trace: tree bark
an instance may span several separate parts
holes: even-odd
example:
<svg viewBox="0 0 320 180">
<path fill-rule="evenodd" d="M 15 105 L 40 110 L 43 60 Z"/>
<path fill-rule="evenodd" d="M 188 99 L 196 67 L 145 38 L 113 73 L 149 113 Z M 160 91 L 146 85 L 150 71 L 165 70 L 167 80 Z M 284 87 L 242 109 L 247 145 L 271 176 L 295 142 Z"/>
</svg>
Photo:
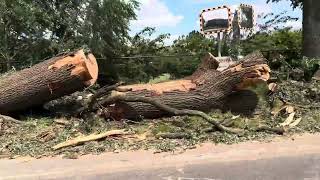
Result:
<svg viewBox="0 0 320 180">
<path fill-rule="evenodd" d="M 307 57 L 313 58 L 320 57 L 320 30 L 319 32 L 320 26 L 320 13 L 318 12 L 320 8 L 320 1 L 318 0 L 307 0 L 303 1 L 303 55 Z"/>
<path fill-rule="evenodd" d="M 40 105 L 46 102 L 74 92 L 82 89 L 95 83 L 98 75 L 98 66 L 95 57 L 91 54 L 86 55 L 83 50 L 80 50 L 75 52 L 59 55 L 29 68 L 22 70 L 0 79 L 0 114 L 6 114 L 25 109 L 38 105 Z"/>
<path fill-rule="evenodd" d="M 217 70 L 219 62 L 211 55 L 206 57 L 193 75 L 184 79 L 154 84 L 140 84 L 125 86 L 121 86 L 111 93 L 111 96 L 142 97 L 147 97 L 167 106 L 181 110 L 188 109 L 204 111 L 208 111 L 214 108 L 220 108 L 224 106 L 227 98 L 230 95 L 234 92 L 242 90 L 251 85 L 263 81 L 267 81 L 270 76 L 269 74 L 270 70 L 263 56 L 259 53 L 254 53 L 249 55 L 239 62 L 222 71 Z M 122 118 L 134 119 L 139 117 L 150 118 L 156 118 L 169 115 L 168 112 L 161 110 L 155 106 L 147 103 L 139 102 L 133 102 L 117 101 L 110 105 L 110 102 L 104 104 L 104 101 L 100 101 L 108 110 L 110 117 L 117 119 L 124 119 Z M 119 92 L 122 88 L 125 91 Z M 131 90 L 126 92 L 125 90 Z"/>
</svg>

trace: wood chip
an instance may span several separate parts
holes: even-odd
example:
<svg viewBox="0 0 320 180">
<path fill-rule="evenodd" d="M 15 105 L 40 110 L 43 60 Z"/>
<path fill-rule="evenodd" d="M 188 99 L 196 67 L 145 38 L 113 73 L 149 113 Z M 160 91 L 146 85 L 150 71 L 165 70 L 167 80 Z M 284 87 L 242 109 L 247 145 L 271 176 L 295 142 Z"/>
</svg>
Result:
<svg viewBox="0 0 320 180">
<path fill-rule="evenodd" d="M 271 83 L 268 85 L 268 89 L 272 92 L 275 92 L 277 90 L 278 86 L 276 83 Z"/>
<path fill-rule="evenodd" d="M 90 134 L 92 135 L 78 137 L 74 139 L 64 142 L 54 146 L 53 149 L 56 150 L 60 149 L 65 147 L 78 145 L 86 142 L 93 141 L 108 137 L 108 136 L 121 135 L 127 134 L 124 129 L 122 130 L 114 130 L 108 131 L 104 133 L 98 134 Z"/>
<path fill-rule="evenodd" d="M 63 119 L 55 119 L 54 122 L 58 124 L 64 125 L 68 125 L 71 123 L 67 120 Z"/>
<path fill-rule="evenodd" d="M 297 119 L 292 123 L 288 126 L 291 128 L 296 126 L 301 122 L 302 118 L 299 118 Z"/>
<path fill-rule="evenodd" d="M 287 126 L 291 124 L 294 119 L 295 114 L 293 111 L 293 114 L 292 112 L 284 122 L 279 125 L 283 126 Z"/>
<path fill-rule="evenodd" d="M 289 114 L 293 113 L 294 111 L 294 107 L 292 106 L 287 106 L 286 108 L 286 112 Z"/>
</svg>

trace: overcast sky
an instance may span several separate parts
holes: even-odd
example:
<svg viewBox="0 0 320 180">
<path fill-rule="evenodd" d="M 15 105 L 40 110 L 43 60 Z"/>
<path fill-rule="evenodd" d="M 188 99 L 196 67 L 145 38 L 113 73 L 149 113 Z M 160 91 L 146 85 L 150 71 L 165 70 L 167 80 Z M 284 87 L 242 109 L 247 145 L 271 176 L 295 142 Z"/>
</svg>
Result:
<svg viewBox="0 0 320 180">
<path fill-rule="evenodd" d="M 194 30 L 199 30 L 199 14 L 202 9 L 204 9 L 223 5 L 227 5 L 232 8 L 236 7 L 242 3 L 253 5 L 255 10 L 255 14 L 268 13 L 272 12 L 276 14 L 285 11 L 292 16 L 301 18 L 296 22 L 290 22 L 286 25 L 289 25 L 296 29 L 300 29 L 302 25 L 301 20 L 302 13 L 300 9 L 293 10 L 290 6 L 290 1 L 284 0 L 279 3 L 272 3 L 266 4 L 266 0 L 196 0 L 139 0 L 141 4 L 140 9 L 137 13 L 138 17 L 137 21 L 131 22 L 131 34 L 134 34 L 142 29 L 147 26 L 152 27 L 156 27 L 157 34 L 166 33 L 171 33 L 171 39 L 167 41 L 169 43 L 174 39 L 181 35 L 187 34 Z"/>
</svg>

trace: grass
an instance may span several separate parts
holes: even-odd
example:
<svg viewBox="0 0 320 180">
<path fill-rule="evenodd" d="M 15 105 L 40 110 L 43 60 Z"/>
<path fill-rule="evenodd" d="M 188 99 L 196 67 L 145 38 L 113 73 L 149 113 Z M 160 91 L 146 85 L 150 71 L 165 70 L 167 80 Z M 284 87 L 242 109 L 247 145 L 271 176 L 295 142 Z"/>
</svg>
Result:
<svg viewBox="0 0 320 180">
<path fill-rule="evenodd" d="M 271 116 L 269 107 L 266 99 L 261 99 L 259 105 L 260 109 L 260 113 L 252 117 L 237 116 L 228 112 L 224 113 L 217 111 L 211 112 L 210 115 L 221 122 L 233 127 L 247 129 L 246 133 L 241 136 L 214 131 L 211 126 L 200 118 L 183 116 L 179 117 L 164 118 L 157 120 L 146 120 L 134 123 L 130 122 L 125 122 L 107 121 L 103 119 L 66 119 L 69 123 L 65 125 L 58 124 L 52 118 L 40 117 L 29 117 L 25 119 L 25 123 L 20 125 L 0 122 L 0 157 L 7 154 L 13 158 L 17 156 L 30 156 L 38 158 L 45 156 L 63 155 L 64 158 L 69 158 L 73 159 L 85 154 L 99 154 L 105 152 L 114 152 L 143 149 L 151 150 L 155 152 L 182 152 L 188 149 L 194 148 L 201 143 L 208 142 L 230 144 L 246 141 L 257 140 L 263 141 L 268 140 L 277 135 L 266 132 L 257 132 L 253 130 L 261 124 L 265 124 L 272 127 L 277 125 L 285 120 L 287 115 L 283 114 L 276 118 Z M 291 102 L 299 104 L 309 104 L 316 100 L 320 94 L 319 82 L 308 84 L 297 82 L 285 82 L 281 86 L 291 99 Z M 98 141 L 89 142 L 79 146 L 69 147 L 59 150 L 53 152 L 52 147 L 57 144 L 76 137 L 93 133 L 105 132 L 112 129 L 126 129 L 134 134 L 135 137 L 128 136 L 124 137 L 103 139 Z M 308 132 L 312 133 L 320 132 L 320 116 L 319 109 L 311 109 L 301 108 L 297 110 L 297 117 L 304 118 L 296 128 L 290 130 L 288 134 Z M 174 139 L 162 138 L 157 135 L 166 133 L 179 133 L 188 134 L 189 138 L 178 138 Z M 263 94 L 266 91 L 258 87 L 254 90 Z M 305 90 L 307 93 L 300 93 Z M 229 119 L 233 119 L 231 124 Z"/>
<path fill-rule="evenodd" d="M 163 74 L 159 76 L 152 79 L 150 79 L 148 83 L 151 84 L 159 83 L 164 82 L 165 82 L 171 79 L 171 75 L 167 73 L 166 73 L 164 74 Z"/>
</svg>

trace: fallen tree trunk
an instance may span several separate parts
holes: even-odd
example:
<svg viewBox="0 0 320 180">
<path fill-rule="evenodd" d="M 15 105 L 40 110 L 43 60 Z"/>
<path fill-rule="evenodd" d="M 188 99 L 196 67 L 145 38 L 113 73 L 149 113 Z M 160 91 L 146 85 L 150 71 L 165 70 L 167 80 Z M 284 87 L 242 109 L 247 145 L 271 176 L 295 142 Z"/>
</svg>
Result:
<svg viewBox="0 0 320 180">
<path fill-rule="evenodd" d="M 0 114 L 6 114 L 35 106 L 40 105 L 46 102 L 74 92 L 82 89 L 95 83 L 98 75 L 98 66 L 95 57 L 91 54 L 85 54 L 83 50 L 59 55 L 29 68 L 19 71 L 1 79 L 0 80 Z"/>
<path fill-rule="evenodd" d="M 268 80 L 270 76 L 269 74 L 270 70 L 264 57 L 259 53 L 254 53 L 247 56 L 241 61 L 230 66 L 226 69 L 218 72 L 219 63 L 212 55 L 205 58 L 202 63 L 193 75 L 184 79 L 154 84 L 139 84 L 119 87 L 111 93 L 111 97 L 117 97 L 122 96 L 129 97 L 147 97 L 167 106 L 181 110 L 188 109 L 204 111 L 208 111 L 214 108 L 221 108 L 226 105 L 226 101 L 228 96 L 235 92 L 246 88 L 247 86 Z M 128 102 L 121 100 L 126 98 L 115 98 L 119 101 L 107 101 L 110 96 L 105 100 L 100 100 L 99 104 L 100 104 L 107 108 L 108 114 L 112 119 L 124 119 L 122 118 L 132 119 L 141 117 L 148 118 L 155 118 L 172 115 L 172 113 L 169 113 L 149 103 L 143 102 Z"/>
<path fill-rule="evenodd" d="M 243 130 L 234 129 L 230 129 L 222 125 L 215 120 L 204 112 L 195 110 L 183 109 L 182 110 L 176 109 L 164 104 L 162 104 L 157 100 L 153 99 L 155 98 L 136 96 L 137 97 L 132 96 L 119 95 L 106 98 L 103 102 L 106 104 L 110 104 L 119 101 L 131 102 L 146 103 L 149 105 L 152 105 L 160 111 L 162 111 L 168 113 L 168 115 L 177 116 L 187 116 L 185 115 L 192 116 L 197 116 L 202 118 L 209 123 L 213 125 L 218 129 L 223 132 L 225 132 L 239 134 L 243 133 Z"/>
</svg>

